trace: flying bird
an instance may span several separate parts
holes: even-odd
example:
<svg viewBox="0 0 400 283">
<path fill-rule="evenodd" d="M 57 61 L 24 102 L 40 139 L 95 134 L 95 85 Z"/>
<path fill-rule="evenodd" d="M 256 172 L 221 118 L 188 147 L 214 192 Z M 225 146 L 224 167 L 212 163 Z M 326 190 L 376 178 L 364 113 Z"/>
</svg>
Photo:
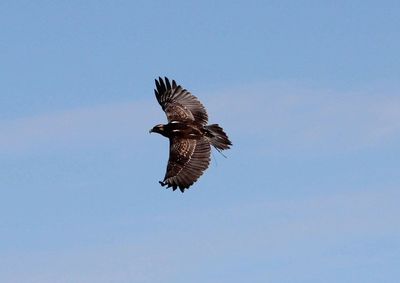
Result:
<svg viewBox="0 0 400 283">
<path fill-rule="evenodd" d="M 163 181 L 158 182 L 163 186 L 172 187 L 174 192 L 178 187 L 182 193 L 190 187 L 203 173 L 208 168 L 210 161 L 211 145 L 218 151 L 229 149 L 232 144 L 224 130 L 217 124 L 208 125 L 208 116 L 206 110 L 200 101 L 188 91 L 176 83 L 174 79 L 171 83 L 167 77 L 163 80 L 160 76 L 155 82 L 156 86 L 155 93 L 156 98 L 167 116 L 168 124 L 160 124 L 153 127 L 150 132 L 158 133 L 168 138 L 170 143 L 169 158 L 165 176 Z"/>
</svg>

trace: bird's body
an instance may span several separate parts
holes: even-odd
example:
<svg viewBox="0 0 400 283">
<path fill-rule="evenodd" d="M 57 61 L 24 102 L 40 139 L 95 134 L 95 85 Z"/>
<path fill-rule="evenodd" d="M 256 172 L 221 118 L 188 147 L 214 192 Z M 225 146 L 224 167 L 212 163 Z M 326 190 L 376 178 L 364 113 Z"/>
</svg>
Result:
<svg viewBox="0 0 400 283">
<path fill-rule="evenodd" d="M 159 124 L 154 127 L 149 132 L 156 132 L 170 139 L 170 152 L 166 175 L 160 184 L 175 189 L 179 188 L 182 192 L 193 184 L 203 173 L 208 168 L 210 160 L 211 144 L 219 151 L 227 149 L 232 145 L 223 129 L 217 124 L 207 125 L 208 120 L 208 116 L 204 107 L 195 96 L 172 81 L 172 85 L 166 77 L 164 81 L 161 77 L 156 83 L 156 87 L 155 94 L 157 99 L 168 118 L 168 124 Z"/>
<path fill-rule="evenodd" d="M 204 135 L 204 131 L 203 126 L 194 122 L 190 121 L 184 122 L 177 121 L 173 121 L 169 123 L 164 125 L 161 124 L 156 126 L 155 129 L 153 127 L 153 131 L 158 133 L 168 138 L 184 138 L 195 139 L 199 138 Z"/>
</svg>

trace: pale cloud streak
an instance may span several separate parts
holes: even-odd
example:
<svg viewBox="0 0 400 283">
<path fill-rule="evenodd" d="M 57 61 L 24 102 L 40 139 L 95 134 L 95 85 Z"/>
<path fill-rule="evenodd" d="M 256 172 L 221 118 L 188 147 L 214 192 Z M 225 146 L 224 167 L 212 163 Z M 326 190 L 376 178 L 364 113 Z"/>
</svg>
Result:
<svg viewBox="0 0 400 283">
<path fill-rule="evenodd" d="M 373 95 L 367 92 L 338 92 L 307 87 L 291 87 L 280 85 L 266 84 L 219 91 L 221 92 L 197 94 L 208 109 L 211 123 L 218 122 L 231 134 L 234 141 L 252 141 L 256 147 L 262 146 L 263 150 L 269 152 L 305 151 L 326 152 L 348 151 L 383 145 L 400 139 L 400 97 L 391 94 Z M 77 147 L 100 144 L 110 144 L 128 139 L 138 141 L 153 124 L 165 122 L 165 117 L 154 98 L 150 97 L 145 101 L 105 105 L 31 117 L 0 122 L 0 152 L 22 152 L 52 148 Z"/>
<path fill-rule="evenodd" d="M 217 120 L 221 120 L 239 137 L 244 136 L 251 137 L 265 148 L 270 148 L 270 152 L 289 151 L 312 151 L 316 152 L 329 151 L 333 152 L 357 150 L 377 146 L 381 146 L 400 139 L 400 97 L 395 92 L 383 94 L 372 94 L 368 91 L 348 92 L 343 92 L 303 87 L 293 88 L 286 85 L 265 85 L 224 92 L 221 96 L 217 94 L 209 96 L 210 111 L 219 115 Z"/>
<path fill-rule="evenodd" d="M 13 121 L 3 121 L 0 125 L 0 130 L 2 134 L 0 138 L 0 153 L 20 152 L 24 153 L 33 150 L 60 149 L 60 148 L 105 145 L 126 140 L 137 139 L 147 133 L 156 111 L 154 106 L 147 102 L 133 102 L 129 103 L 124 103 L 107 105 L 103 105 L 41 115 L 34 117 L 21 118 Z"/>
<path fill-rule="evenodd" d="M 263 264 L 258 274 L 252 274 L 250 269 L 242 275 L 251 279 L 262 278 L 266 276 L 291 282 L 299 276 L 313 275 L 313 282 L 321 282 L 326 276 L 335 272 L 339 267 L 350 274 L 364 272 L 373 266 L 373 272 L 377 273 L 397 251 L 395 247 L 383 247 L 376 249 L 373 243 L 382 239 L 392 240 L 398 238 L 400 231 L 397 222 L 399 193 L 396 189 L 380 188 L 373 191 L 365 191 L 286 199 L 241 201 L 234 205 L 218 205 L 201 209 L 180 211 L 165 211 L 157 215 L 143 219 L 143 226 L 127 218 L 125 225 L 138 225 L 147 233 L 145 238 L 140 238 L 134 233 L 126 236 L 122 243 L 111 243 L 100 247 L 95 246 L 72 248 L 56 253 L 36 251 L 22 257 L 17 255 L 6 255 L 3 259 L 3 270 L 1 277 L 4 282 L 130 282 L 134 281 L 147 282 L 185 282 L 195 274 L 194 282 L 204 282 L 209 274 L 221 269 L 225 272 L 230 270 L 228 266 L 245 265 L 247 260 L 254 264 Z M 295 274 L 299 268 L 304 270 Z M 225 265 L 219 266 L 222 261 Z"/>
</svg>

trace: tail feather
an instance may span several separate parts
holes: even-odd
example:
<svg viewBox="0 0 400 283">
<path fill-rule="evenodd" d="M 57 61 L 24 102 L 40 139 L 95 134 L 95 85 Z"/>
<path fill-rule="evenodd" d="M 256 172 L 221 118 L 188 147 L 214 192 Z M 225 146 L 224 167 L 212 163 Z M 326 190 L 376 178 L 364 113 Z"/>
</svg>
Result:
<svg viewBox="0 0 400 283">
<path fill-rule="evenodd" d="M 212 145 L 219 151 L 229 149 L 232 144 L 227 135 L 221 127 L 217 124 L 212 124 L 207 126 L 206 127 L 207 132 L 207 136 L 210 140 L 211 144 Z"/>
</svg>

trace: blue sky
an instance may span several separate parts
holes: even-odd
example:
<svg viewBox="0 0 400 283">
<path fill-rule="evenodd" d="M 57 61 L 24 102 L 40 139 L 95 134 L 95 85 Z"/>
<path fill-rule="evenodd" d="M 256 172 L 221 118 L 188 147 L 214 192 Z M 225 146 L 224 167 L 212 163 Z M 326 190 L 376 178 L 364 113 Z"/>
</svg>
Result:
<svg viewBox="0 0 400 283">
<path fill-rule="evenodd" d="M 400 275 L 400 224 L 399 219 L 400 151 L 400 5 L 397 1 L 47 1 L 1 1 L 0 6 L 0 62 L 0 282 L 337 282 L 397 282 Z M 214 151 L 210 168 L 192 188 L 183 194 L 161 188 L 157 182 L 163 177 L 168 156 L 168 141 L 161 136 L 147 134 L 151 127 L 166 120 L 153 95 L 154 80 L 158 75 L 173 78 L 200 98 L 208 110 L 211 122 L 218 122 L 226 129 L 234 145 L 224 158 Z"/>
</svg>

